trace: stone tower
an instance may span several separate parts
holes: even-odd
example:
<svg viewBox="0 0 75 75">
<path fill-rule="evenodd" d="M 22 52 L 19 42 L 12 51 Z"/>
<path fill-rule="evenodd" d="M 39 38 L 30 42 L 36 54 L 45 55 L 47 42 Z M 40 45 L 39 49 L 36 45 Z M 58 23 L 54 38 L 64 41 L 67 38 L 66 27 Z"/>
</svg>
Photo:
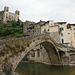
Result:
<svg viewBox="0 0 75 75">
<path fill-rule="evenodd" d="M 20 11 L 16 10 L 15 13 L 15 20 L 17 21 L 19 19 Z"/>
<path fill-rule="evenodd" d="M 5 6 L 4 9 L 4 11 L 9 12 L 9 7 Z"/>
<path fill-rule="evenodd" d="M 16 10 L 15 13 L 16 15 L 20 15 L 20 11 Z"/>
</svg>

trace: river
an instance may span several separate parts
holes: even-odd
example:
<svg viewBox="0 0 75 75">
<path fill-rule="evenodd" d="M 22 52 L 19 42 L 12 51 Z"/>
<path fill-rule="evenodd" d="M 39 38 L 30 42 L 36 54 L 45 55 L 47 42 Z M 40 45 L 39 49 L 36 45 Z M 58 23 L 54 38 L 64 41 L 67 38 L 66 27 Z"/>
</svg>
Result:
<svg viewBox="0 0 75 75">
<path fill-rule="evenodd" d="M 75 75 L 75 67 L 71 66 L 51 66 L 37 63 L 25 63 L 21 62 L 17 67 L 15 71 L 21 75 Z"/>
</svg>

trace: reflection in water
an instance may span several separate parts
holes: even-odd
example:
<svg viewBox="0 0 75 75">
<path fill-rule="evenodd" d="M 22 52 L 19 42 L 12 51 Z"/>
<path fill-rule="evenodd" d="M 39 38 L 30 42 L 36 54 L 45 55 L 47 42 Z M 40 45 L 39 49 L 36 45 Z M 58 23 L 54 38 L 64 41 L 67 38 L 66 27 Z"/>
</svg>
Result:
<svg viewBox="0 0 75 75">
<path fill-rule="evenodd" d="M 69 74 L 70 75 L 75 75 L 75 69 Z"/>
<path fill-rule="evenodd" d="M 50 66 L 42 64 L 32 63 L 20 63 L 16 69 L 16 73 L 17 72 L 21 75 L 75 75 L 75 67 L 65 66 L 64 67 L 60 66 Z"/>
</svg>

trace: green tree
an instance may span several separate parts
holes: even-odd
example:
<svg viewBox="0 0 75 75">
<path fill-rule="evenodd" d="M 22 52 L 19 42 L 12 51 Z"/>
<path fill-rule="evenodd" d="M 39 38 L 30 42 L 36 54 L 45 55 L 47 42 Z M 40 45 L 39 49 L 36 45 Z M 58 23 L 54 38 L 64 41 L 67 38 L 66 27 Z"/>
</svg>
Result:
<svg viewBox="0 0 75 75">
<path fill-rule="evenodd" d="M 20 26 L 20 19 L 18 19 L 17 24 L 17 26 Z"/>
<path fill-rule="evenodd" d="M 7 24 L 3 24 L 2 26 L 3 28 L 7 27 Z"/>
<path fill-rule="evenodd" d="M 17 22 L 16 21 L 12 21 L 12 27 L 16 27 L 17 26 Z"/>
</svg>

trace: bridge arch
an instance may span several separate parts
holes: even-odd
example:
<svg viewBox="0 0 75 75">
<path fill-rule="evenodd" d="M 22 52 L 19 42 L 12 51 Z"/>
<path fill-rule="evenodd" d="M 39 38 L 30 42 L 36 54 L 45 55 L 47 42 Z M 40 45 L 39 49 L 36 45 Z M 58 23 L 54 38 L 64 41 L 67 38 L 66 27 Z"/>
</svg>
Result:
<svg viewBox="0 0 75 75">
<path fill-rule="evenodd" d="M 52 41 L 50 37 L 45 35 L 46 36 L 41 35 L 39 36 L 26 38 L 22 38 L 22 40 L 22 41 L 27 40 L 27 41 L 30 40 L 32 41 L 29 46 L 27 43 L 27 46 L 25 50 L 26 51 L 21 52 L 19 55 L 12 58 L 14 60 L 12 61 L 11 59 L 11 63 L 13 66 L 13 70 L 15 70 L 15 69 L 20 62 L 27 53 L 28 55 L 29 50 L 30 51 L 36 52 L 32 49 L 37 49 L 38 48 L 37 52 L 38 50 L 38 57 L 39 55 L 39 51 L 42 47 L 40 46 L 43 46 L 45 48 L 49 58 L 51 62 L 51 64 L 59 64 L 60 62 L 60 60 L 58 59 L 60 59 L 58 51 L 56 46 L 54 42 L 53 43 L 53 39 Z M 18 39 L 18 41 L 21 40 L 21 39 Z M 16 40 L 11 40 L 14 41 Z M 10 41 L 5 41 L 8 42 Z M 46 37 L 47 37 L 47 38 L 46 39 Z M 4 41 L 4 43 L 5 43 L 5 42 Z M 12 43 L 12 42 L 11 41 L 11 43 Z M 34 54 L 34 53 L 33 52 L 33 54 Z M 17 60 L 16 61 L 16 59 L 17 59 Z"/>
<path fill-rule="evenodd" d="M 34 48 L 35 50 L 39 44 L 38 53 L 39 53 L 40 48 L 41 50 L 41 45 L 45 48 L 48 55 L 49 59 L 50 60 L 52 65 L 55 64 L 59 64 L 60 62 L 60 57 L 58 52 L 58 48 L 57 50 L 56 46 L 52 40 L 48 39 L 42 39 L 42 37 L 40 38 L 34 38 L 33 37 L 32 42 L 27 48 L 26 46 L 26 51 L 22 54 L 26 53 L 25 54 L 17 64 L 16 62 L 15 69 L 19 63 L 27 53 L 31 51 L 35 52 Z M 49 38 L 49 37 L 48 36 L 48 38 Z M 35 54 L 35 53 L 34 52 L 34 54 Z"/>
</svg>

